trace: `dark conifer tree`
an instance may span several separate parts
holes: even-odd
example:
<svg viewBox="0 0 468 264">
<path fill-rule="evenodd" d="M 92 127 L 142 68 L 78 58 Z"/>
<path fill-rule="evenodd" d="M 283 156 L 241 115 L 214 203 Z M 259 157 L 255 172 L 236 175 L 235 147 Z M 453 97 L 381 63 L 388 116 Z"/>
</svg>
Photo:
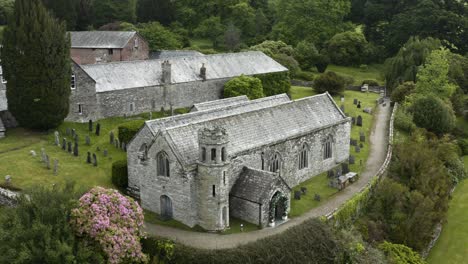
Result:
<svg viewBox="0 0 468 264">
<path fill-rule="evenodd" d="M 5 77 L 7 81 L 7 95 L 9 111 L 14 115 L 21 126 L 38 129 L 47 129 L 56 127 L 61 124 L 68 113 L 69 109 L 70 83 L 71 74 L 70 59 L 70 37 L 66 33 L 65 24 L 60 22 L 51 16 L 45 8 L 40 0 L 16 0 L 13 17 L 4 31 L 4 38 L 1 59 Z"/>
</svg>

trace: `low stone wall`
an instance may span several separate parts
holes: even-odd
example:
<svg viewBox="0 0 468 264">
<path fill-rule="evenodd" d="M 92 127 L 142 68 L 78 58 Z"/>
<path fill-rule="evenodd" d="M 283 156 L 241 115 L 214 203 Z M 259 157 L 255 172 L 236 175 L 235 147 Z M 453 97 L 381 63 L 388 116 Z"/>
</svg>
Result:
<svg viewBox="0 0 468 264">
<path fill-rule="evenodd" d="M 313 85 L 313 81 L 308 81 L 296 80 L 292 79 L 291 81 L 291 85 L 296 86 L 311 87 L 312 89 Z"/>
<path fill-rule="evenodd" d="M 386 86 L 369 86 L 369 92 L 378 93 L 385 92 L 386 88 Z M 361 86 L 350 86 L 346 87 L 346 90 L 357 91 L 361 91 Z"/>
<path fill-rule="evenodd" d="M 18 197 L 19 194 L 3 188 L 0 188 L 0 205 L 9 206 L 14 206 Z"/>
</svg>

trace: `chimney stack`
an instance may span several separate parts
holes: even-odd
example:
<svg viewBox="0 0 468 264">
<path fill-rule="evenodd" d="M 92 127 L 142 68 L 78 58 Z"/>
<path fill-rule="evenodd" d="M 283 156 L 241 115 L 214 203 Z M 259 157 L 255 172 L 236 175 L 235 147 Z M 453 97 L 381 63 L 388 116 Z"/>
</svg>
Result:
<svg viewBox="0 0 468 264">
<path fill-rule="evenodd" d="M 206 70 L 205 63 L 203 63 L 201 68 L 200 69 L 200 77 L 204 80 L 202 81 L 206 81 Z"/>
<path fill-rule="evenodd" d="M 168 60 L 164 60 L 162 64 L 162 80 L 161 80 L 163 84 L 170 84 L 171 82 L 171 65 L 169 61 Z"/>
</svg>

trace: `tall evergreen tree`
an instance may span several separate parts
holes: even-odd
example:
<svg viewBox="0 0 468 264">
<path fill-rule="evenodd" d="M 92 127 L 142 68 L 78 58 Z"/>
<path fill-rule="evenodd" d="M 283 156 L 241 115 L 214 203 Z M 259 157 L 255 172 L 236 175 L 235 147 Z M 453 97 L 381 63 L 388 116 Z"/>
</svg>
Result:
<svg viewBox="0 0 468 264">
<path fill-rule="evenodd" d="M 77 18 L 78 0 L 42 0 L 43 3 L 56 18 L 66 21 L 68 31 L 69 30 L 73 30 L 76 28 Z"/>
<path fill-rule="evenodd" d="M 1 58 L 5 76 L 7 81 L 7 96 L 9 109 L 21 125 L 29 128 L 46 129 L 55 127 L 61 124 L 68 113 L 69 109 L 70 83 L 71 74 L 70 61 L 70 37 L 66 33 L 65 24 L 52 17 L 45 8 L 40 0 L 16 0 L 13 18 L 9 23 L 4 33 L 3 47 L 1 53 Z"/>
</svg>

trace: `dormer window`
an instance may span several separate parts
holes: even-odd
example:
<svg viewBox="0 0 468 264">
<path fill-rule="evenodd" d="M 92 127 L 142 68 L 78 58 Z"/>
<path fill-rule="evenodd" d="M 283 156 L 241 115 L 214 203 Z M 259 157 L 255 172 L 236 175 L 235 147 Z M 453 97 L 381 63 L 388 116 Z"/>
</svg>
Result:
<svg viewBox="0 0 468 264">
<path fill-rule="evenodd" d="M 70 86 L 72 90 L 75 90 L 76 88 L 76 81 L 75 74 L 72 74 L 71 77 L 71 82 Z"/>
</svg>

